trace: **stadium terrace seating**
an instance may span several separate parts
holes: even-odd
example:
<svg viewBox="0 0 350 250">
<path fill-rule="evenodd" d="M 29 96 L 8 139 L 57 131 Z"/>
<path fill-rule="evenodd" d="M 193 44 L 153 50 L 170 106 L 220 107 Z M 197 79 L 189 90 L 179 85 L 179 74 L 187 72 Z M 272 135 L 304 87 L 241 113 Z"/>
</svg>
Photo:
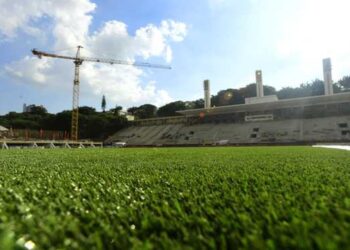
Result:
<svg viewBox="0 0 350 250">
<path fill-rule="evenodd" d="M 204 145 L 245 144 L 298 143 L 331 142 L 350 142 L 350 93 L 343 93 L 338 95 L 291 99 L 265 104 L 251 104 L 220 107 L 208 110 L 202 109 L 181 111 L 182 116 L 141 120 L 136 121 L 129 127 L 119 131 L 105 141 L 106 145 L 115 142 L 126 142 L 128 146 Z"/>
</svg>

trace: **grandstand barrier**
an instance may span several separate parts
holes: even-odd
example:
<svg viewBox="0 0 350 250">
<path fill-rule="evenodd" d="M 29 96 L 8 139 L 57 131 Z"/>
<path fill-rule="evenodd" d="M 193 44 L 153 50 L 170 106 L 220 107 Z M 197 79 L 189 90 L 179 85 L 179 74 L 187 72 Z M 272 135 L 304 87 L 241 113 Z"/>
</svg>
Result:
<svg viewBox="0 0 350 250">
<path fill-rule="evenodd" d="M 66 140 L 68 141 L 50 140 L 22 140 L 24 141 L 18 140 L 0 140 L 0 148 L 2 149 L 19 148 L 49 148 L 53 149 L 58 148 L 93 148 L 98 147 L 102 148 L 104 143 L 100 142 L 86 141 L 72 141 Z"/>
<path fill-rule="evenodd" d="M 70 136 L 70 133 L 66 131 L 48 130 L 38 129 L 40 130 L 26 129 L 16 129 L 10 128 L 8 132 L 5 136 L 0 137 L 0 139 L 6 139 L 10 138 L 16 140 L 69 140 Z"/>
</svg>

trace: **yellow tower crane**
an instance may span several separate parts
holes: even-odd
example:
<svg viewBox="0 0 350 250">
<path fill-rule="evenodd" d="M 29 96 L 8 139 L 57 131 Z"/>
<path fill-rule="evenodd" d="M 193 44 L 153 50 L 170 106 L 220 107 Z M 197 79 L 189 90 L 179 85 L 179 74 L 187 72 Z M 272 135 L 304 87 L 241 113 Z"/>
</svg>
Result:
<svg viewBox="0 0 350 250">
<path fill-rule="evenodd" d="M 80 49 L 84 47 L 80 46 L 77 46 L 76 56 L 71 56 L 59 55 L 45 52 L 34 49 L 31 52 L 35 55 L 40 59 L 43 57 L 49 57 L 62 59 L 73 60 L 75 67 L 75 72 L 73 84 L 73 104 L 72 109 L 71 132 L 71 140 L 78 140 L 78 129 L 79 107 L 79 68 L 82 63 L 86 61 L 88 62 L 103 63 L 111 64 L 111 65 L 115 64 L 130 65 L 140 67 L 146 67 L 166 69 L 171 69 L 171 67 L 163 65 L 153 64 L 142 62 L 132 62 L 114 59 L 110 59 L 87 57 L 80 57 Z"/>
</svg>

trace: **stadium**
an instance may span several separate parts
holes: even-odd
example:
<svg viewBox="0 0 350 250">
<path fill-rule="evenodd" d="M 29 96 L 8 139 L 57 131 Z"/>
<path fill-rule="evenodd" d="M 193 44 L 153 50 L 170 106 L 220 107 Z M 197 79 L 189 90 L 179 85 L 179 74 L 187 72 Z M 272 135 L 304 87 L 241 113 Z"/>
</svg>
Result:
<svg viewBox="0 0 350 250">
<path fill-rule="evenodd" d="M 106 143 L 124 142 L 130 146 L 167 146 L 214 145 L 277 144 L 301 144 L 350 142 L 350 92 L 333 94 L 330 59 L 324 59 L 325 95 L 309 97 L 279 100 L 274 96 L 264 96 L 261 71 L 256 71 L 256 85 L 258 97 L 246 98 L 246 104 L 215 107 L 210 107 L 210 96 L 209 81 L 204 81 L 204 92 L 205 108 L 201 109 L 178 111 L 180 116 L 161 118 L 138 120 L 132 123 L 132 126 L 118 132 L 107 140 Z"/>
<path fill-rule="evenodd" d="M 245 98 L 245 104 L 211 107 L 209 80 L 204 81 L 204 108 L 179 110 L 177 116 L 136 120 L 109 137 L 104 143 L 80 140 L 66 140 L 67 133 L 53 134 L 62 140 L 49 140 L 51 134 L 39 130 L 40 140 L 32 140 L 25 129 L 26 137 L 20 141 L 5 138 L 10 132 L 4 127 L 0 127 L 3 137 L 0 155 L 0 186 L 4 192 L 0 193 L 0 249 L 7 249 L 227 249 L 346 249 L 349 245 L 349 173 L 350 159 L 348 150 L 350 139 L 350 92 L 333 93 L 330 60 L 326 59 L 324 63 L 324 95 L 280 100 L 274 95 L 264 95 L 261 71 L 256 71 L 256 97 Z"/>
<path fill-rule="evenodd" d="M 0 1 L 0 250 L 30 250 L 179 249 L 242 249 L 246 250 L 313 249 L 337 250 L 350 249 L 350 38 L 348 30 L 349 0 L 318 1 L 314 0 L 260 0 L 150 1 L 43 0 L 31 1 L 16 0 Z"/>
</svg>

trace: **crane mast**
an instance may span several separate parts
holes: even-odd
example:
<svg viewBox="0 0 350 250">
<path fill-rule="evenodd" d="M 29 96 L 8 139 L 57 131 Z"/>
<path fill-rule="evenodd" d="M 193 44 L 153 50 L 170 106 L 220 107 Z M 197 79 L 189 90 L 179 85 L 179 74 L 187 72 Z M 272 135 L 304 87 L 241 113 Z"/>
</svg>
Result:
<svg viewBox="0 0 350 250">
<path fill-rule="evenodd" d="M 140 67 L 145 67 L 167 69 L 171 69 L 171 67 L 163 65 L 156 64 L 152 64 L 141 62 L 132 62 L 120 60 L 112 59 L 99 58 L 85 57 L 80 57 L 80 49 L 84 47 L 79 45 L 77 48 L 76 57 L 60 55 L 45 52 L 34 49 L 32 51 L 33 55 L 37 55 L 40 60 L 43 56 L 45 57 L 49 57 L 62 59 L 73 60 L 75 67 L 73 86 L 73 98 L 71 128 L 71 139 L 76 141 L 79 137 L 78 133 L 79 131 L 79 92 L 80 80 L 79 73 L 80 67 L 84 61 L 90 62 L 101 63 L 107 63 L 112 65 L 115 64 L 130 65 Z"/>
<path fill-rule="evenodd" d="M 79 87 L 80 83 L 79 78 L 79 70 L 81 63 L 82 65 L 82 61 L 80 58 L 80 50 L 83 46 L 78 46 L 77 48 L 76 59 L 74 60 L 75 68 L 75 72 L 73 86 L 73 100 L 72 111 L 71 132 L 71 139 L 74 140 L 78 140 L 78 135 L 79 115 Z"/>
</svg>

